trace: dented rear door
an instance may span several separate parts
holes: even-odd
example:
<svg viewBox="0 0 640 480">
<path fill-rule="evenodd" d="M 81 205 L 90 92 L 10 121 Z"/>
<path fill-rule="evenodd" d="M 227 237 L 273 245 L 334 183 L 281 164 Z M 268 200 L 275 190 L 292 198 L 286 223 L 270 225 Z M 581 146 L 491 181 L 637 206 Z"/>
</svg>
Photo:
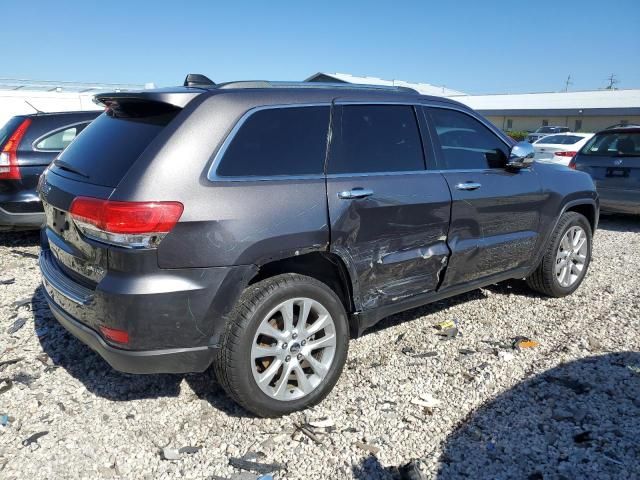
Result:
<svg viewBox="0 0 640 480">
<path fill-rule="evenodd" d="M 350 269 L 353 282 L 356 308 L 366 310 L 436 290 L 446 265 L 449 252 L 446 241 L 450 214 L 450 194 L 446 181 L 440 173 L 426 170 L 423 144 L 428 141 L 421 134 L 415 110 L 412 105 L 363 105 L 341 104 L 334 109 L 331 146 L 328 159 L 327 189 L 329 214 L 331 225 L 331 250 L 341 256 Z M 427 155 L 431 148 L 427 145 Z"/>
</svg>

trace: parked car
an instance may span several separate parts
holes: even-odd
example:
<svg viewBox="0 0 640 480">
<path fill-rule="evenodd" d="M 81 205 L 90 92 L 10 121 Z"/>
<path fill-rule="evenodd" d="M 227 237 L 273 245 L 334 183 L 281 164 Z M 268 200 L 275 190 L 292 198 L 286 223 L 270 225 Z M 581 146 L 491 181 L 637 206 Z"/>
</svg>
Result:
<svg viewBox="0 0 640 480">
<path fill-rule="evenodd" d="M 570 129 L 568 127 L 558 126 L 544 126 L 537 128 L 534 132 L 529 134 L 526 139 L 529 143 L 533 143 L 538 140 L 548 135 L 560 133 L 570 132 Z"/>
<path fill-rule="evenodd" d="M 640 215 L 640 125 L 630 125 L 616 127 L 598 132 L 593 138 L 589 140 L 572 160 L 569 166 L 574 169 L 588 173 L 593 179 L 597 188 L 602 204 L 603 211 Z"/>
<path fill-rule="evenodd" d="M 99 111 L 40 113 L 12 117 L 0 130 L 0 230 L 23 229 L 39 229 L 43 223 L 44 213 L 36 189 L 39 176 L 50 162 L 95 118 L 102 112 Z"/>
<path fill-rule="evenodd" d="M 559 134 L 546 136 L 534 142 L 535 160 L 556 163 L 564 165 L 568 165 L 571 159 L 576 155 L 578 150 L 595 134 L 592 133 L 563 133 Z"/>
<path fill-rule="evenodd" d="M 557 165 L 533 163 L 533 146 L 525 142 L 516 144 L 475 111 L 450 99 L 421 95 L 407 88 L 297 83 L 239 82 L 225 84 L 97 95 L 108 108 L 50 165 L 39 186 L 46 213 L 40 262 L 46 299 L 59 322 L 119 370 L 133 373 L 200 372 L 212 365 L 221 386 L 242 406 L 260 416 L 278 416 L 314 405 L 325 397 L 337 381 L 347 357 L 348 341 L 388 315 L 507 279 L 527 277 L 532 289 L 559 298 L 576 290 L 587 272 L 600 209 L 591 177 Z"/>
</svg>

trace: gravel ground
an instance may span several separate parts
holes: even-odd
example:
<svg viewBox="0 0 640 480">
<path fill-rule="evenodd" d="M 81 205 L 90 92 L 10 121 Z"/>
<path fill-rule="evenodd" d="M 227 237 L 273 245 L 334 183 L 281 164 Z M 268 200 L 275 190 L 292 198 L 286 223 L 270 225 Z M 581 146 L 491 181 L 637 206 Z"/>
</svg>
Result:
<svg viewBox="0 0 640 480">
<path fill-rule="evenodd" d="M 552 478 L 640 478 L 640 221 L 629 217 L 604 217 L 595 239 L 593 264 L 584 284 L 573 296 L 555 300 L 532 295 L 520 281 L 504 283 L 391 317 L 360 339 L 351 342 L 348 364 L 334 392 L 317 408 L 276 420 L 255 419 L 230 402 L 208 374 L 138 376 L 119 374 L 55 323 L 42 297 L 36 263 L 37 236 L 32 234 L 0 234 L 0 281 L 16 279 L 0 288 L 0 478 L 238 478 L 255 479 L 257 475 L 229 466 L 229 457 L 281 465 L 274 478 L 303 479 L 330 478 L 397 478 L 396 467 L 415 459 L 425 478 L 547 479 Z M 461 335 L 442 341 L 433 326 L 439 322 L 457 319 Z M 526 336 L 540 343 L 532 348 L 513 350 L 510 343 L 515 336 Z M 309 436 L 295 426 L 324 419 L 330 420 L 305 429 Z"/>
</svg>

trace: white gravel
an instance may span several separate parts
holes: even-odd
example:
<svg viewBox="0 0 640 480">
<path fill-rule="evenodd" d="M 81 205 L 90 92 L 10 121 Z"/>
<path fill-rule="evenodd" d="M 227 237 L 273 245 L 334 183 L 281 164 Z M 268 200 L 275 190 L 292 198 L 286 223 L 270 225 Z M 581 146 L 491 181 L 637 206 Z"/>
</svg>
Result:
<svg viewBox="0 0 640 480">
<path fill-rule="evenodd" d="M 553 300 L 531 294 L 521 282 L 508 282 L 391 317 L 362 338 L 351 342 L 348 364 L 333 394 L 315 409 L 276 420 L 253 419 L 227 399 L 208 374 L 140 376 L 119 374 L 55 323 L 40 293 L 36 262 L 37 234 L 0 234 L 0 363 L 17 358 L 18 362 L 0 366 L 0 392 L 12 385 L 0 398 L 0 437 L 0 479 L 107 478 L 257 478 L 228 465 L 230 456 L 284 466 L 276 478 L 302 479 L 333 478 L 394 478 L 395 467 L 416 458 L 425 478 L 559 479 L 590 478 L 640 478 L 640 220 L 626 217 L 603 218 L 595 239 L 593 263 L 583 286 L 569 298 Z M 432 325 L 457 318 L 462 335 L 442 341 Z M 515 336 L 526 336 L 540 343 L 537 347 L 518 351 L 509 346 Z M 296 429 L 296 424 L 330 418 L 308 430 L 322 445 Z M 37 432 L 48 433 L 25 447 L 22 442 Z M 19 319 L 27 320 L 13 335 L 6 331 Z M 178 452 L 189 445 L 195 453 Z M 13 302 L 25 299 L 26 305 L 19 307 Z"/>
</svg>

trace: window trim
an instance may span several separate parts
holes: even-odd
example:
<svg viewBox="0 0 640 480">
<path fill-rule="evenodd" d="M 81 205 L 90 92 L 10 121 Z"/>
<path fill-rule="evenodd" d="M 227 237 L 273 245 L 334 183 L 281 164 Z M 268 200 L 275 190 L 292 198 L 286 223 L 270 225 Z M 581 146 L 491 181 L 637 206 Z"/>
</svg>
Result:
<svg viewBox="0 0 640 480">
<path fill-rule="evenodd" d="M 258 176 L 222 176 L 217 174 L 217 170 L 229 146 L 246 121 L 254 114 L 260 111 L 290 108 L 321 107 L 329 107 L 328 128 L 329 134 L 327 140 L 327 146 L 330 140 L 331 116 L 332 102 L 320 102 L 316 103 L 284 104 L 263 105 L 254 107 L 244 112 L 227 135 L 215 154 L 207 173 L 206 178 L 212 182 L 244 182 L 267 181 L 325 179 L 324 166 L 326 159 L 326 153 L 323 162 L 323 172 L 316 174 L 282 175 Z"/>
<path fill-rule="evenodd" d="M 427 146 L 424 140 L 429 140 L 432 158 L 432 163 L 435 159 L 435 153 L 431 137 L 424 130 L 425 125 L 420 122 L 420 109 L 425 106 L 419 103 L 408 101 L 401 102 L 395 101 L 363 101 L 335 100 L 332 105 L 339 107 L 354 105 L 361 106 L 391 105 L 394 106 L 412 106 L 422 150 L 423 168 L 419 170 L 405 170 L 395 171 L 393 170 L 378 172 L 340 173 L 329 173 L 328 168 L 331 155 L 330 152 L 333 140 L 333 134 L 330 139 L 329 148 L 325 166 L 326 178 L 340 178 L 370 176 L 401 175 L 422 174 L 433 170 L 429 168 L 431 156 L 427 156 Z"/>
<path fill-rule="evenodd" d="M 54 135 L 67 129 L 80 125 L 86 125 L 83 129 L 90 124 L 93 120 L 86 121 L 86 120 L 66 125 L 53 130 L 51 130 L 44 134 L 39 137 L 32 142 L 32 150 L 39 152 L 61 152 L 65 149 L 46 149 L 36 148 L 37 144 L 49 137 Z"/>
<path fill-rule="evenodd" d="M 486 127 L 496 137 L 505 145 L 508 152 L 512 150 L 512 145 L 507 142 L 504 138 L 496 132 L 496 127 L 492 125 L 487 121 L 482 118 L 460 108 L 441 105 L 423 105 L 425 117 L 427 117 L 427 121 L 431 136 L 431 140 L 437 155 L 438 169 L 441 173 L 450 172 L 492 172 L 506 170 L 503 168 L 449 169 L 442 150 L 442 146 L 438 137 L 430 114 L 429 109 L 435 108 L 456 111 L 466 115 L 476 120 Z"/>
</svg>

